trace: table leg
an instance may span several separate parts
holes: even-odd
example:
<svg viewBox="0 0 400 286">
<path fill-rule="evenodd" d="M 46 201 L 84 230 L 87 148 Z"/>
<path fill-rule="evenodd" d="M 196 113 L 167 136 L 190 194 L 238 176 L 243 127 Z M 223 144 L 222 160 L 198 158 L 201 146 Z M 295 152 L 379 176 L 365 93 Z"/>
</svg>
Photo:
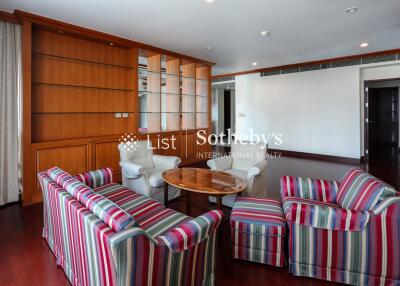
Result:
<svg viewBox="0 0 400 286">
<path fill-rule="evenodd" d="M 164 204 L 167 208 L 168 206 L 168 183 L 164 181 Z"/>
<path fill-rule="evenodd" d="M 216 205 L 217 209 L 221 209 L 222 211 L 222 197 L 221 195 L 217 195 L 216 198 Z"/>
<path fill-rule="evenodd" d="M 186 214 L 190 215 L 191 211 L 191 192 L 189 191 L 187 192 L 186 207 Z"/>
</svg>

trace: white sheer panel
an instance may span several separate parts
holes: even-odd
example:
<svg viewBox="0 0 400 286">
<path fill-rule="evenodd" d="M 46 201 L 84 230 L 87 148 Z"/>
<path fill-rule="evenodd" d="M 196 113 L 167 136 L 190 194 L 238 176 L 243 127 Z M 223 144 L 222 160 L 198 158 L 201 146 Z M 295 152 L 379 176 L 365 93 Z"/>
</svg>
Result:
<svg viewBox="0 0 400 286">
<path fill-rule="evenodd" d="M 21 161 L 20 143 L 21 125 L 19 118 L 21 115 L 20 109 L 21 103 L 21 29 L 19 25 L 0 21 L 0 206 L 12 202 L 18 201 L 19 197 L 19 181 L 21 177 L 20 169 Z"/>
</svg>

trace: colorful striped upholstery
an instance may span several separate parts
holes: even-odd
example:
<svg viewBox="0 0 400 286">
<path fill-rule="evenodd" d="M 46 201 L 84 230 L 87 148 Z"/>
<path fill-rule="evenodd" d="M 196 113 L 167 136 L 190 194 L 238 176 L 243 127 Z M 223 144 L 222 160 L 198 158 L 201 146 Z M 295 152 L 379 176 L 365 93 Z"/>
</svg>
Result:
<svg viewBox="0 0 400 286">
<path fill-rule="evenodd" d="M 85 204 L 86 207 L 100 218 L 107 224 L 116 232 L 120 231 L 135 225 L 135 221 L 132 216 L 127 213 L 122 209 L 109 200 L 98 194 L 94 193 L 88 195 L 87 200 Z"/>
<path fill-rule="evenodd" d="M 350 169 L 342 180 L 337 198 L 337 202 L 342 208 L 354 210 L 371 210 L 385 197 L 392 196 L 396 193 L 394 189 L 368 173 L 358 169 Z"/>
<path fill-rule="evenodd" d="M 183 251 L 187 250 L 207 239 L 211 233 L 214 233 L 215 229 L 218 228 L 220 222 L 222 218 L 223 214 L 221 210 L 213 210 L 203 215 L 198 217 L 178 226 L 169 231 L 165 234 L 158 237 L 157 239 L 160 245 L 165 245 L 172 251 L 176 252 Z"/>
<path fill-rule="evenodd" d="M 177 285 L 186 285 L 203 286 L 214 285 L 215 277 L 215 261 L 216 229 L 220 223 L 220 218 L 210 219 L 206 213 L 203 217 L 208 219 L 208 236 L 204 238 L 204 228 L 197 229 L 193 227 L 192 237 L 197 239 L 188 241 L 187 248 L 178 246 L 170 248 L 159 235 L 164 235 L 169 241 L 174 242 L 173 238 L 168 236 L 170 231 L 185 224 L 189 221 L 197 221 L 199 218 L 193 220 L 189 217 L 163 207 L 140 216 L 139 227 L 132 226 L 118 232 L 115 231 L 47 175 L 46 171 L 38 175 L 43 194 L 44 212 L 44 222 L 43 235 L 55 256 L 58 264 L 62 267 L 71 283 L 76 286 L 131 285 L 152 285 L 156 286 Z M 99 197 L 101 192 L 116 205 L 125 206 L 135 212 L 139 211 L 137 204 L 141 201 L 135 196 L 136 204 L 130 205 L 124 199 L 124 195 L 132 198 L 132 193 L 123 188 L 119 189 L 115 187 L 100 189 L 98 193 L 93 193 L 86 198 L 89 203 Z M 149 200 L 142 200 L 141 203 L 149 205 Z"/>
<path fill-rule="evenodd" d="M 330 203 L 336 203 L 336 199 L 339 188 L 339 182 L 317 179 L 287 176 L 283 176 L 281 179 L 281 192 L 282 198 L 287 197 L 295 197 Z"/>
<path fill-rule="evenodd" d="M 281 206 L 279 202 L 274 200 L 266 199 L 251 198 L 239 197 L 236 201 L 233 207 L 230 222 L 231 226 L 232 248 L 232 253 L 234 258 L 247 260 L 267 264 L 283 267 L 285 263 L 284 256 L 284 240 L 286 224 L 285 218 Z"/>
<path fill-rule="evenodd" d="M 319 204 L 313 204 L 311 199 L 308 203 L 303 200 L 299 202 L 295 202 L 294 200 L 286 200 L 292 198 L 285 198 L 283 201 L 287 222 L 313 227 L 333 230 L 354 231 L 361 231 L 365 229 L 369 221 L 370 215 L 368 211 L 355 211 L 342 209 L 341 207 L 323 203 Z"/>
<path fill-rule="evenodd" d="M 165 206 L 157 201 L 146 196 L 141 195 L 136 193 L 132 190 L 116 183 L 113 183 L 96 188 L 94 191 L 103 196 L 113 202 L 132 216 L 137 223 L 157 212 L 165 208 Z"/>
<path fill-rule="evenodd" d="M 88 195 L 93 194 L 93 190 L 88 187 L 81 182 L 76 179 L 66 172 L 57 167 L 53 167 L 47 171 L 48 176 L 53 180 L 59 185 L 61 186 L 76 199 L 83 204 L 86 204 L 87 199 Z"/>
<path fill-rule="evenodd" d="M 283 201 L 290 231 L 289 240 L 289 252 L 290 272 L 297 276 L 305 276 L 354 285 L 400 285 L 400 197 L 392 197 L 383 199 L 372 211 L 352 211 L 344 209 L 337 205 L 299 198 L 286 197 Z"/>
<path fill-rule="evenodd" d="M 89 187 L 93 189 L 113 182 L 113 173 L 111 168 L 104 168 L 99 170 L 91 171 L 89 172 L 76 175 L 75 178 L 77 179 Z"/>
<path fill-rule="evenodd" d="M 173 228 L 192 219 L 186 215 L 167 208 L 165 208 L 140 221 L 139 224 L 142 229 L 144 229 L 149 236 L 154 238 L 165 233 L 169 231 Z"/>
<path fill-rule="evenodd" d="M 59 168 L 56 167 L 51 169 L 47 172 L 54 181 L 61 186 L 70 194 L 89 209 L 107 224 L 116 232 L 120 231 L 135 224 L 134 218 L 122 209 L 106 198 L 96 193 L 86 185 Z"/>
</svg>

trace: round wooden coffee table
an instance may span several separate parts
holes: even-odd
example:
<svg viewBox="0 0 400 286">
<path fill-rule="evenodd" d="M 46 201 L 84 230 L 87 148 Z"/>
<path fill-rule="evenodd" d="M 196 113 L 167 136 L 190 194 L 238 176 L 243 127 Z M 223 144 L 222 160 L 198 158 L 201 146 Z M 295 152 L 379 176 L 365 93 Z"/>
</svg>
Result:
<svg viewBox="0 0 400 286">
<path fill-rule="evenodd" d="M 198 168 L 177 168 L 179 169 L 174 169 L 163 172 L 162 177 L 164 181 L 164 203 L 167 207 L 168 201 L 168 185 L 171 185 L 186 191 L 191 192 L 200 193 L 216 197 L 217 205 L 218 210 L 222 208 L 222 197 L 231 194 L 238 194 L 245 190 L 247 186 L 246 181 L 236 176 L 224 172 Z"/>
</svg>

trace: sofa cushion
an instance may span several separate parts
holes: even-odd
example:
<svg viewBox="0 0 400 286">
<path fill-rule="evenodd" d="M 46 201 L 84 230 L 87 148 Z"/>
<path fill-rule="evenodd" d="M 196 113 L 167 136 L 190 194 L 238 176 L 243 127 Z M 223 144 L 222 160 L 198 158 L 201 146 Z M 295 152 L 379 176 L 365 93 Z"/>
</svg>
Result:
<svg viewBox="0 0 400 286">
<path fill-rule="evenodd" d="M 153 199 L 142 195 L 135 192 L 133 190 L 116 183 L 110 183 L 112 184 L 105 185 L 95 189 L 94 191 L 99 194 L 105 197 L 123 209 L 132 216 L 137 223 L 145 219 L 155 213 L 165 208 L 165 206 Z"/>
<path fill-rule="evenodd" d="M 113 182 L 113 173 L 111 168 L 103 168 L 105 169 L 101 169 L 84 173 L 79 174 L 74 177 L 92 189 L 100 186 L 108 184 Z"/>
<path fill-rule="evenodd" d="M 372 210 L 383 198 L 396 195 L 396 191 L 391 187 L 368 173 L 359 169 L 351 169 L 346 174 L 342 180 L 340 186 L 337 198 L 337 203 L 343 208 L 353 210 Z"/>
<path fill-rule="evenodd" d="M 136 225 L 135 221 L 132 216 L 127 213 L 121 208 L 119 207 L 111 201 L 104 197 L 99 194 L 93 192 L 92 194 L 88 195 L 87 200 L 85 206 L 96 215 L 112 228 L 116 233 L 127 228 Z"/>
<path fill-rule="evenodd" d="M 232 210 L 230 222 L 231 222 L 231 227 L 240 231 L 248 232 L 257 235 L 264 235 L 285 236 L 285 230 L 286 222 L 280 202 L 272 199 L 239 197 L 236 201 Z"/>
<path fill-rule="evenodd" d="M 154 238 L 167 232 L 175 227 L 192 219 L 192 218 L 184 214 L 178 212 L 171 209 L 166 208 L 154 213 L 149 217 L 139 222 L 139 226 L 147 232 L 150 236 Z"/>
<path fill-rule="evenodd" d="M 155 188 L 162 187 L 164 182 L 162 178 L 162 171 L 160 170 L 154 169 L 150 169 L 148 170 L 149 178 L 149 182 L 151 186 Z"/>
</svg>

